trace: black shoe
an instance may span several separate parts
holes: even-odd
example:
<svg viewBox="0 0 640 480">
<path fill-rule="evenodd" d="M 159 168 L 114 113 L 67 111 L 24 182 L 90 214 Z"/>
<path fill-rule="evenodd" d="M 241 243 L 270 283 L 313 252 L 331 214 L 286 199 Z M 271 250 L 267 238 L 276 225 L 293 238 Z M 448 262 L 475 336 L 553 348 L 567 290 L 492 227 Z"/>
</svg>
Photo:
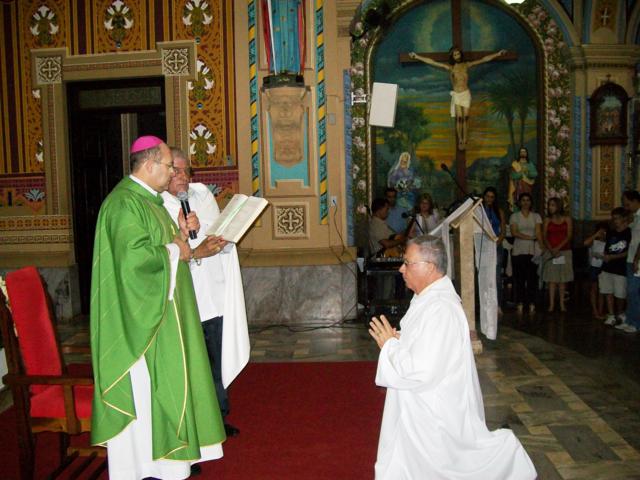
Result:
<svg viewBox="0 0 640 480">
<path fill-rule="evenodd" d="M 192 464 L 190 468 L 190 477 L 198 476 L 202 473 L 202 469 L 200 465 L 198 464 Z"/>
<path fill-rule="evenodd" d="M 227 437 L 234 437 L 238 435 L 240 433 L 239 429 L 234 426 L 230 424 L 225 423 L 224 426 L 225 432 Z"/>
</svg>

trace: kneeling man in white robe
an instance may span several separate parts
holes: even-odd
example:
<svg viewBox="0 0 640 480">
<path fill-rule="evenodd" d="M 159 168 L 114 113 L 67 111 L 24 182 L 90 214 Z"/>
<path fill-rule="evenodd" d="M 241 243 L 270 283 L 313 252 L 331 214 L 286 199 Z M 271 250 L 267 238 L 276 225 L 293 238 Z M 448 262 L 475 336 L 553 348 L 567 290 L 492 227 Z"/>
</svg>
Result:
<svg viewBox="0 0 640 480">
<path fill-rule="evenodd" d="M 384 316 L 372 319 L 369 332 L 381 348 L 375 383 L 387 389 L 375 470 L 376 479 L 444 479 L 527 480 L 536 478 L 536 471 L 526 452 L 511 430 L 501 429 L 491 432 L 486 428 L 482 397 L 472 350 L 468 325 L 459 297 L 447 275 L 446 254 L 442 240 L 429 236 L 420 236 L 409 241 L 400 271 L 408 288 L 416 293 L 400 323 L 401 333 L 392 328 Z"/>
</svg>

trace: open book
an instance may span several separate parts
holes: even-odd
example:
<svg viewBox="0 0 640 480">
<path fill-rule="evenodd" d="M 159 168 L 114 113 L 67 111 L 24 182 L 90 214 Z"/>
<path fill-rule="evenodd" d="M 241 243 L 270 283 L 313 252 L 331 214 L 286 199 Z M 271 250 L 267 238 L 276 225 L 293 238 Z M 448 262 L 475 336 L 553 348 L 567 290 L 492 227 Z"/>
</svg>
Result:
<svg viewBox="0 0 640 480">
<path fill-rule="evenodd" d="M 241 194 L 235 194 L 216 220 L 209 228 L 205 234 L 209 236 L 222 236 L 227 242 L 237 243 L 252 225 L 268 204 L 267 199 Z"/>
</svg>

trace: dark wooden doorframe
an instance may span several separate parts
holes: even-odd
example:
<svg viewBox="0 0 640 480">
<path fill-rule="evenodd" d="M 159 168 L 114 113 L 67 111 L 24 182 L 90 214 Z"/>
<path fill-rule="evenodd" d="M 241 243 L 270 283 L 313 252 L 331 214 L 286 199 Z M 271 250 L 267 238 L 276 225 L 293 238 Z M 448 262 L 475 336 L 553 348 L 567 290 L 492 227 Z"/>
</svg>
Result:
<svg viewBox="0 0 640 480">
<path fill-rule="evenodd" d="M 135 114 L 136 121 L 133 127 L 140 135 L 151 134 L 166 139 L 166 128 L 164 78 L 160 77 L 67 83 L 71 187 L 71 200 L 74 236 L 75 257 L 78 270 L 81 310 L 83 314 L 89 313 L 89 303 L 94 234 L 99 209 L 104 199 L 125 174 L 128 158 L 123 158 L 123 134 L 122 117 L 126 114 Z M 134 105 L 126 104 L 135 89 L 160 88 L 159 103 L 151 105 L 134 99 Z"/>
</svg>

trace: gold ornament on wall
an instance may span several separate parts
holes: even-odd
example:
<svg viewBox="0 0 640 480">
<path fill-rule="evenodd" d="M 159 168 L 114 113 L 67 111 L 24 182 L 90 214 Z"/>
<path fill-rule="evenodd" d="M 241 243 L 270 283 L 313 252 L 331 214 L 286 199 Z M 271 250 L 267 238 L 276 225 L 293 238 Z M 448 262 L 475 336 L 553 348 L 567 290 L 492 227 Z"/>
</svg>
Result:
<svg viewBox="0 0 640 480">
<path fill-rule="evenodd" d="M 306 229 L 307 225 L 306 219 L 307 215 L 307 210 L 305 205 L 274 205 L 276 222 L 275 229 L 275 238 L 302 238 L 307 237 L 307 233 Z"/>
<path fill-rule="evenodd" d="M 114 41 L 117 48 L 121 47 L 123 41 L 127 34 L 127 31 L 133 27 L 134 23 L 133 13 L 129 7 L 121 0 L 114 0 L 105 12 L 104 26 L 112 40 Z"/>
<path fill-rule="evenodd" d="M 44 46 L 48 46 L 52 44 L 55 36 L 59 30 L 59 26 L 57 16 L 54 11 L 50 9 L 47 5 L 41 5 L 32 15 L 29 28 L 31 32 L 36 38 L 39 45 Z"/>
</svg>

